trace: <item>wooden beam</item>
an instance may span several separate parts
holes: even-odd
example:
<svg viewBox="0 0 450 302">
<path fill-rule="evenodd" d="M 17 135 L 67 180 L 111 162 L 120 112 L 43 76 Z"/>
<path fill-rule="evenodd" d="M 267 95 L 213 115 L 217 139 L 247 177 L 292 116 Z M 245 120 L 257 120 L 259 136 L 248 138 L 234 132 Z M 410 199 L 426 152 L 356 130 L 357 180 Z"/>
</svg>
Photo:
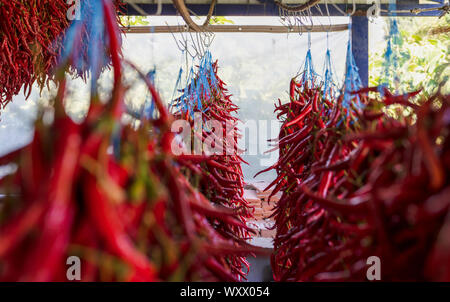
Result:
<svg viewBox="0 0 450 302">
<path fill-rule="evenodd" d="M 237 32 L 246 33 L 293 33 L 306 32 L 305 28 L 294 27 L 290 29 L 284 26 L 249 25 L 210 25 L 206 29 L 211 32 L 221 33 L 239 33 Z M 131 27 L 122 27 L 121 29 L 126 33 L 167 33 L 186 32 L 187 28 L 186 26 L 135 26 Z M 348 30 L 348 24 L 337 24 L 330 27 L 328 26 L 314 25 L 311 32 L 324 32 L 328 30 L 335 32 Z"/>
</svg>

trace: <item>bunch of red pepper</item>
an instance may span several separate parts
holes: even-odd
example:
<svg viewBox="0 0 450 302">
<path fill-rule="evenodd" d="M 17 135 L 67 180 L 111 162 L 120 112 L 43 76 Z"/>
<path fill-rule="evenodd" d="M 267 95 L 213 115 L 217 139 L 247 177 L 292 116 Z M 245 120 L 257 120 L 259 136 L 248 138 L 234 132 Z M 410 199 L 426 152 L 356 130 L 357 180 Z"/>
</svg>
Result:
<svg viewBox="0 0 450 302">
<path fill-rule="evenodd" d="M 191 136 L 197 136 L 200 143 L 205 147 L 201 152 L 201 156 L 180 155 L 179 159 L 191 181 L 213 204 L 233 209 L 238 213 L 239 225 L 210 219 L 211 224 L 224 237 L 240 242 L 244 242 L 251 238 L 251 233 L 246 224 L 247 219 L 252 217 L 252 209 L 243 197 L 244 191 L 244 182 L 241 164 L 246 162 L 240 157 L 240 151 L 237 146 L 237 141 L 240 135 L 237 126 L 238 119 L 233 114 L 239 109 L 232 101 L 224 82 L 217 76 L 217 61 L 212 64 L 212 73 L 208 73 L 208 93 L 201 93 L 201 106 L 190 106 L 184 107 L 179 104 L 187 100 L 180 98 L 175 100 L 172 106 L 177 107 L 183 107 L 175 113 L 175 118 L 188 120 L 192 130 Z M 245 278 L 250 266 L 244 257 L 227 257 L 232 273 L 239 278 Z M 203 126 L 199 133 L 195 128 L 195 115 L 191 114 L 191 110 L 195 113 L 200 114 Z M 188 146 L 188 153 L 196 154 L 195 145 Z M 211 121 L 221 125 L 219 129 L 213 129 L 214 125 Z M 197 83 L 198 77 L 191 83 Z M 192 88 L 187 86 L 186 90 Z"/>
<path fill-rule="evenodd" d="M 226 260 L 230 257 L 243 256 L 256 250 L 243 241 L 225 234 L 212 226 L 210 222 L 247 229 L 238 218 L 239 209 L 213 204 L 192 186 L 176 163 L 186 159 L 172 155 L 171 144 L 174 136 L 170 128 L 173 117 L 167 110 L 153 86 L 145 76 L 139 73 L 150 91 L 160 116 L 156 119 L 144 122 L 139 128 L 122 127 L 120 150 L 111 150 L 111 137 L 118 127 L 123 107 L 123 100 L 126 89 L 122 77 L 122 61 L 119 55 L 119 33 L 109 0 L 101 0 L 114 70 L 114 86 L 110 101 L 102 102 L 98 93 L 91 96 L 91 105 L 85 120 L 79 124 L 74 123 L 63 110 L 66 91 L 66 80 L 64 74 L 69 65 L 65 63 L 58 72 L 58 92 L 54 101 L 55 107 L 54 123 L 46 124 L 38 119 L 33 140 L 29 145 L 1 158 L 0 164 L 15 165 L 15 171 L 1 180 L 0 185 L 5 196 L 0 202 L 0 280 L 47 281 L 66 280 L 66 259 L 70 256 L 80 256 L 82 281 L 150 281 L 167 280 L 171 281 L 204 280 L 238 281 Z M 193 158 L 194 163 L 203 157 Z"/>
<path fill-rule="evenodd" d="M 53 71 L 57 64 L 57 60 L 63 50 L 64 38 L 64 33 L 70 24 L 67 16 L 69 7 L 65 0 L 12 0 L 10 1 L 1 1 L 0 7 L 0 109 L 5 107 L 12 99 L 23 88 L 27 99 L 30 95 L 33 84 L 37 83 L 42 90 L 54 77 Z M 85 28 L 83 35 L 84 46 L 89 45 L 89 37 Z M 82 75 L 86 74 L 86 69 L 79 70 L 78 64 L 74 66 L 78 74 Z M 82 5 L 88 6 L 94 0 L 81 0 Z M 121 7 L 121 1 L 116 1 L 116 11 Z M 88 56 L 86 47 L 84 47 L 84 57 Z"/>
<path fill-rule="evenodd" d="M 418 105 L 410 101 L 421 91 L 394 96 L 388 90 L 382 89 L 381 106 L 396 105 L 401 112 L 406 108 L 413 114 L 397 119 L 391 118 L 379 110 L 380 101 L 371 100 L 371 107 L 366 109 L 359 118 L 361 125 L 360 130 L 346 134 L 344 141 L 353 141 L 358 146 L 351 157 L 334 173 L 347 172 L 346 182 L 355 184 L 353 191 L 338 190 L 329 198 L 324 199 L 323 205 L 338 198 L 340 203 L 346 205 L 346 209 L 335 209 L 336 216 L 342 218 L 340 224 L 349 228 L 345 233 L 346 240 L 341 244 L 341 250 L 337 255 L 344 265 L 338 273 L 327 268 L 322 273 L 321 277 L 326 280 L 366 280 L 366 259 L 370 256 L 378 256 L 382 265 L 381 280 L 390 281 L 450 281 L 449 240 L 450 204 L 448 196 L 450 189 L 450 147 L 450 125 L 447 118 L 450 113 L 450 97 L 438 93 L 427 98 L 418 99 Z M 376 92 L 377 88 L 362 90 Z M 337 163 L 344 163 L 344 159 L 340 158 Z M 337 203 L 329 203 L 330 208 Z"/>
<path fill-rule="evenodd" d="M 43 0 L 24 1 L 20 0 L 12 0 L 0 2 L 0 103 L 3 108 L 11 100 L 13 96 L 18 94 L 23 86 L 28 96 L 30 94 L 33 83 L 37 82 L 42 88 L 48 80 L 49 70 L 56 65 L 56 61 L 60 50 L 55 46 L 61 43 L 61 35 L 68 26 L 69 22 L 66 16 L 68 7 L 64 0 L 51 1 Z"/>
<path fill-rule="evenodd" d="M 419 107 L 409 100 L 418 93 L 396 96 L 383 89 L 383 98 L 369 99 L 366 92 L 377 92 L 377 89 L 364 89 L 356 94 L 367 108 L 342 108 L 342 96 L 337 100 L 324 100 L 319 87 L 311 89 L 298 84 L 293 80 L 291 84 L 291 102 L 277 107 L 280 117 L 285 117 L 278 142 L 280 150 L 280 159 L 274 167 L 280 176 L 273 183 L 283 194 L 275 211 L 277 233 L 272 261 L 274 276 L 277 281 L 366 281 L 367 259 L 371 256 L 378 256 L 381 261 L 381 280 L 449 280 L 448 235 L 449 202 L 445 195 L 449 193 L 448 158 L 449 132 L 448 118 L 450 101 L 449 97 L 438 94 L 426 100 Z M 400 120 L 388 117 L 380 108 L 394 104 L 411 108 L 413 115 Z"/>
<path fill-rule="evenodd" d="M 271 183 L 270 187 L 275 186 L 271 194 L 275 194 L 281 191 L 282 195 L 273 214 L 275 216 L 277 232 L 274 242 L 275 251 L 272 257 L 272 265 L 275 281 L 290 281 L 303 280 L 302 270 L 315 269 L 315 266 L 309 267 L 308 259 L 316 257 L 327 246 L 329 239 L 327 228 L 322 229 L 323 221 L 328 214 L 325 209 L 312 200 L 303 190 L 306 185 L 320 196 L 327 196 L 342 175 L 334 177 L 329 173 L 316 169 L 324 165 L 329 166 L 334 164 L 339 155 L 349 155 L 353 148 L 352 144 L 341 142 L 342 135 L 352 124 L 352 116 L 342 107 L 342 97 L 336 100 L 325 97 L 320 85 L 314 85 L 314 80 L 309 84 L 303 81 L 297 81 L 293 78 L 290 85 L 290 102 L 283 104 L 279 101 L 276 107 L 277 117 L 283 120 L 279 136 L 276 141 L 279 152 L 279 160 L 271 167 L 265 170 L 276 169 L 278 177 Z"/>
</svg>

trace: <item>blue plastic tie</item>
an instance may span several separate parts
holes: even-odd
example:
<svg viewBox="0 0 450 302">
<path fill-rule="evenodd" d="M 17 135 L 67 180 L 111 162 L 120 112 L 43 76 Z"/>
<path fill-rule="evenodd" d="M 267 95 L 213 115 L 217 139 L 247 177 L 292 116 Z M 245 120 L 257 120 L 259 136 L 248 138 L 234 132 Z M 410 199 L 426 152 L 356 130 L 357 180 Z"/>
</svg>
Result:
<svg viewBox="0 0 450 302">
<path fill-rule="evenodd" d="M 172 96 L 172 100 L 175 100 L 175 97 L 177 93 L 181 92 L 181 80 L 183 72 L 183 71 L 182 67 L 180 67 L 178 75 L 175 86 Z M 180 104 L 177 104 L 177 108 L 179 105 Z"/>
<path fill-rule="evenodd" d="M 214 72 L 211 53 L 207 50 L 201 60 L 200 60 L 197 73 L 196 74 L 192 66 L 186 83 L 186 87 L 183 91 L 183 94 L 173 101 L 179 100 L 178 109 L 184 113 L 188 111 L 193 118 L 195 110 L 204 112 L 203 107 L 202 100 L 205 99 L 207 100 L 212 97 L 212 89 L 216 89 L 218 81 Z M 181 78 L 181 71 L 176 86 L 175 90 L 176 92 Z M 179 106 L 180 102 L 182 106 Z"/>
<path fill-rule="evenodd" d="M 80 20 L 76 20 L 72 21 L 65 34 L 63 43 L 64 45 L 62 53 L 59 59 L 59 63 L 65 63 L 70 57 L 72 60 L 72 65 L 76 67 L 79 71 L 91 71 L 91 92 L 95 91 L 97 87 L 96 81 L 100 75 L 101 69 L 107 60 L 106 55 L 103 50 L 107 47 L 109 42 L 104 33 L 104 25 L 105 23 L 101 1 L 97 0 L 91 0 L 89 1 L 83 1 L 80 6 Z M 87 29 L 90 39 L 90 43 L 86 45 L 88 58 L 86 63 L 83 58 L 84 52 L 73 48 L 82 45 L 77 45 L 74 43 L 84 43 L 79 38 L 83 26 Z"/>
<path fill-rule="evenodd" d="M 153 96 L 151 96 L 151 97 L 147 95 L 142 112 L 141 116 L 141 120 L 143 119 L 147 120 L 152 119 L 155 117 L 155 106 Z M 156 66 L 147 73 L 147 77 L 154 86 L 155 84 L 156 70 Z"/>
<path fill-rule="evenodd" d="M 350 109 L 352 101 L 353 101 L 356 108 L 361 109 L 362 105 L 361 101 L 358 95 L 352 95 L 352 92 L 362 89 L 362 82 L 359 74 L 359 70 L 356 64 L 352 51 L 351 26 L 352 26 L 350 21 L 349 26 L 349 38 L 347 47 L 346 66 L 346 71 L 345 76 L 343 94 L 344 92 L 343 104 L 342 102 L 344 108 Z"/>
<path fill-rule="evenodd" d="M 93 9 L 94 15 L 92 20 L 92 24 L 89 28 L 90 44 L 89 42 L 88 51 L 89 65 L 91 68 L 91 93 L 96 93 L 97 87 L 97 80 L 100 75 L 102 62 L 104 61 L 104 52 L 102 44 L 103 39 L 104 25 L 103 10 L 100 1 L 94 1 L 93 5 Z"/>
<path fill-rule="evenodd" d="M 335 78 L 335 74 L 333 71 L 333 65 L 331 59 L 331 52 L 329 48 L 327 48 L 325 59 L 323 75 L 323 92 L 325 96 L 330 96 L 328 97 L 334 98 L 335 96 L 337 84 L 337 80 Z M 328 37 L 328 32 L 327 35 Z"/>
<path fill-rule="evenodd" d="M 302 68 L 300 68 L 301 72 L 299 74 L 303 75 L 302 76 L 300 82 L 303 86 L 308 85 L 308 87 L 313 87 L 313 86 L 315 82 L 320 76 L 315 72 L 314 65 L 312 60 L 311 47 L 311 34 L 312 33 L 308 32 L 308 48 L 305 59 L 302 65 Z"/>
</svg>

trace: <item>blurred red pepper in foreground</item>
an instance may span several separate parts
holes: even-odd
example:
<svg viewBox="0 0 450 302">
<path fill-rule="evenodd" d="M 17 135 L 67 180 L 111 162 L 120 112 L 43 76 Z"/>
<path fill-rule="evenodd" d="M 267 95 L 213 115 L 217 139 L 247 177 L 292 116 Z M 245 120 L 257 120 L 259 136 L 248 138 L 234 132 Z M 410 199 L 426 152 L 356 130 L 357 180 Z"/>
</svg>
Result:
<svg viewBox="0 0 450 302">
<path fill-rule="evenodd" d="M 59 89 L 55 101 L 55 121 L 50 125 L 45 125 L 38 119 L 33 140 L 29 145 L 0 159 L 1 163 L 15 164 L 18 170 L 1 180 L 0 186 L 5 195 L 0 208 L 0 281 L 66 281 L 66 259 L 70 256 L 79 256 L 82 261 L 82 281 L 238 281 L 228 262 L 229 257 L 243 256 L 259 251 L 238 238 L 223 235 L 210 221 L 242 227 L 238 213 L 232 208 L 214 206 L 209 200 L 195 189 L 181 172 L 177 157 L 172 154 L 169 142 L 174 138 L 169 126 L 174 117 L 168 112 L 151 83 L 140 73 L 154 99 L 159 115 L 158 119 L 145 122 L 137 129 L 125 125 L 121 131 L 120 150 L 110 151 L 110 143 L 113 132 L 121 117 L 125 89 L 122 79 L 122 62 L 119 55 L 119 36 L 110 0 L 101 0 L 114 70 L 114 86 L 110 101 L 100 102 L 98 94 L 91 95 L 91 105 L 87 116 L 83 122 L 75 124 L 63 110 L 66 90 L 65 75 L 69 64 L 64 65 L 57 74 Z"/>
</svg>

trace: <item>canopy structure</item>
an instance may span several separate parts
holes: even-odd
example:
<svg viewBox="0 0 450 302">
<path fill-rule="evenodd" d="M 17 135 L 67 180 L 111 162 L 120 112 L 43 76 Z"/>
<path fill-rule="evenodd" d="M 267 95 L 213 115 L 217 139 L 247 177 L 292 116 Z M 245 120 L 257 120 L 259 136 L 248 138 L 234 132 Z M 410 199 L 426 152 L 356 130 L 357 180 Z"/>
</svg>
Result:
<svg viewBox="0 0 450 302">
<path fill-rule="evenodd" d="M 311 2 L 315 4 L 308 9 L 308 14 L 315 16 L 323 16 L 326 11 L 325 3 L 328 3 L 328 10 L 331 16 L 341 16 L 352 13 L 352 36 L 353 50 L 357 66 L 364 86 L 368 86 L 368 35 L 369 23 L 367 15 L 373 5 L 377 1 L 380 3 L 380 10 L 379 14 L 382 16 L 388 16 L 393 14 L 388 10 L 389 0 L 329 0 L 320 0 L 316 1 L 312 0 L 284 0 L 280 1 L 283 5 L 295 6 Z M 274 0 L 217 0 L 214 9 L 214 15 L 221 16 L 280 16 L 280 8 Z M 437 0 L 433 1 L 425 0 L 397 0 L 395 15 L 400 16 L 439 16 L 444 13 L 448 12 L 449 7 L 444 5 L 445 0 Z M 125 0 L 126 4 L 124 14 L 129 15 L 177 15 L 179 12 L 174 4 L 171 0 Z M 183 0 L 191 14 L 201 16 L 207 15 L 210 10 L 212 0 Z M 263 28 L 259 27 L 252 30 L 251 28 L 244 30 L 232 26 L 226 31 L 247 32 L 287 32 L 279 29 Z M 354 2 L 356 10 L 353 13 L 353 6 Z M 223 27 L 219 30 L 226 30 Z"/>
<path fill-rule="evenodd" d="M 214 13 L 215 15 L 228 16 L 279 16 L 279 9 L 274 0 L 217 0 Z M 398 16 L 437 16 L 441 13 L 435 10 L 415 12 L 416 9 L 423 9 L 439 7 L 446 0 L 397 0 Z M 124 0 L 127 4 L 125 13 L 132 15 L 139 15 L 144 11 L 150 15 L 155 14 L 158 10 L 158 0 Z M 381 2 L 381 15 L 388 15 L 388 0 L 359 0 L 355 0 L 357 10 L 354 15 L 366 15 L 366 11 L 377 1 Z M 333 16 L 342 16 L 342 10 L 346 11 L 352 10 L 353 0 L 328 0 L 330 14 Z M 186 4 L 191 11 L 198 15 L 206 15 L 209 11 L 211 0 L 184 0 Z M 160 0 L 162 5 L 162 9 L 160 13 L 163 15 L 174 15 L 178 13 L 171 0 Z M 281 3 L 288 5 L 297 5 L 309 2 L 309 0 L 282 0 Z M 324 11 L 325 5 L 325 0 L 319 0 L 317 6 Z M 310 10 L 313 15 L 321 15 L 314 7 Z M 330 4 L 337 4 L 338 8 Z"/>
</svg>

